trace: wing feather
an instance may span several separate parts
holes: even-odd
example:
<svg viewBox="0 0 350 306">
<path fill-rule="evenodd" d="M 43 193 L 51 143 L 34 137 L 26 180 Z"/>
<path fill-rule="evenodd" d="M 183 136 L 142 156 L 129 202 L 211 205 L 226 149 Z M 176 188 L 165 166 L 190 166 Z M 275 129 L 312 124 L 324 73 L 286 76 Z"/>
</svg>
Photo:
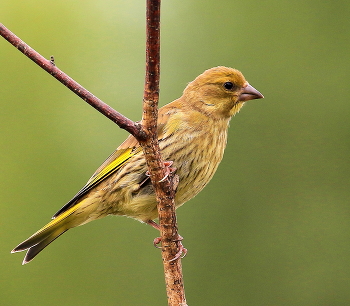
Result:
<svg viewBox="0 0 350 306">
<path fill-rule="evenodd" d="M 90 190 L 107 177 L 114 173 L 119 169 L 133 156 L 137 154 L 142 150 L 140 146 L 130 148 L 118 149 L 108 157 L 106 161 L 99 167 L 86 184 L 76 195 L 55 214 L 52 218 L 55 218 L 63 213 L 76 204 L 78 200 Z"/>
<path fill-rule="evenodd" d="M 141 152 L 142 149 L 135 137 L 131 135 L 105 160 L 105 161 L 95 172 L 91 177 L 83 188 L 66 204 L 52 217 L 54 219 L 71 208 L 90 190 L 106 178 L 118 170 L 133 156 Z M 178 111 L 177 101 L 175 101 L 159 109 L 158 124 L 158 139 L 161 140 L 170 136 L 178 127 L 180 120 L 175 120 L 173 124 L 169 124 L 169 117 Z"/>
</svg>

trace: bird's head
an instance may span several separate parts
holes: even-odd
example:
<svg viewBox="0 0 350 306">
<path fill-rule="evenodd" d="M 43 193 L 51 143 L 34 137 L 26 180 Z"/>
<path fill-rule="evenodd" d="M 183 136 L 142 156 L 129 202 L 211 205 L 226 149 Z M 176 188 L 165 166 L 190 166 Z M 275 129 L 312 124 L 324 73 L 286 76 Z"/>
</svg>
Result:
<svg viewBox="0 0 350 306">
<path fill-rule="evenodd" d="M 246 101 L 250 100 L 263 98 L 263 95 L 248 83 L 241 72 L 235 69 L 221 66 L 218 66 L 207 70 L 200 75 L 185 88 L 184 95 L 190 106 L 207 115 L 216 118 L 229 118 L 237 113 Z"/>
</svg>

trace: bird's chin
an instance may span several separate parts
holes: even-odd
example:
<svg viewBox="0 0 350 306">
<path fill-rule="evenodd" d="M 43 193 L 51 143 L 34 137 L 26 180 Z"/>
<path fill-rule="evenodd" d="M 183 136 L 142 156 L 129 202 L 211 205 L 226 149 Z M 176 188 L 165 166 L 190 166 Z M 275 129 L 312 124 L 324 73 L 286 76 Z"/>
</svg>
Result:
<svg viewBox="0 0 350 306">
<path fill-rule="evenodd" d="M 245 103 L 245 101 L 237 101 L 237 103 L 236 101 L 230 111 L 230 117 L 231 117 L 238 113 Z"/>
</svg>

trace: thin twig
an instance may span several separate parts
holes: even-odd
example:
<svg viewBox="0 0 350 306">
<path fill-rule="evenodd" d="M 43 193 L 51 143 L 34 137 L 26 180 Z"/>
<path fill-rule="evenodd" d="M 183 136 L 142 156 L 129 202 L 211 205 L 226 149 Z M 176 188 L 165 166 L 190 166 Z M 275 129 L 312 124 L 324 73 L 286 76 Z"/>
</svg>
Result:
<svg viewBox="0 0 350 306">
<path fill-rule="evenodd" d="M 48 60 L 41 55 L 4 26 L 3 24 L 0 24 L 0 35 L 3 37 L 21 52 L 50 74 L 68 88 L 93 107 L 115 123 L 121 128 L 126 130 L 140 140 L 144 139 L 144 135 L 141 131 L 140 125 L 134 122 L 118 112 L 101 100 L 96 97 L 82 86 L 58 68 L 57 67 L 52 60 Z"/>
</svg>

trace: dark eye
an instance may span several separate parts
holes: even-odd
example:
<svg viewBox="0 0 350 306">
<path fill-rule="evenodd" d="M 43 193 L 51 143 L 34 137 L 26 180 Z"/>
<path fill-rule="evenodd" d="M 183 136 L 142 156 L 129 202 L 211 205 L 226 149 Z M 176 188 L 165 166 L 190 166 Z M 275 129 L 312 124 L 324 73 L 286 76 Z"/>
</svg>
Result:
<svg viewBox="0 0 350 306">
<path fill-rule="evenodd" d="M 224 88 L 228 90 L 231 90 L 235 87 L 233 83 L 231 82 L 225 82 L 224 84 Z"/>
</svg>

